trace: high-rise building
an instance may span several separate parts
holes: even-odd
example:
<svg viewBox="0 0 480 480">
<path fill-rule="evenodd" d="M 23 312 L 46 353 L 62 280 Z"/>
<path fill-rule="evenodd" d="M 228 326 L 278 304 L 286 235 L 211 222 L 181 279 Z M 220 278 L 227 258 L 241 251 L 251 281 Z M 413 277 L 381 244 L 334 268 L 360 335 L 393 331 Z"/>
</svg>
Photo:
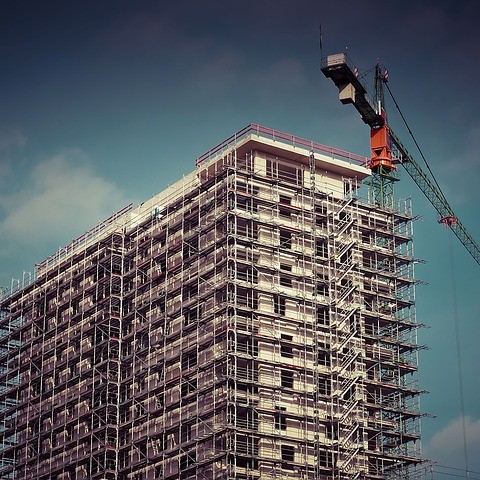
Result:
<svg viewBox="0 0 480 480">
<path fill-rule="evenodd" d="M 413 478 L 420 456 L 418 397 L 411 212 L 406 201 L 395 211 L 360 201 L 359 188 L 370 176 L 365 158 L 252 124 L 199 158 L 195 171 L 135 209 L 127 207 L 35 267 L 35 275 L 6 294 L 0 304 L 0 436 L 0 478 L 26 480 L 281 479 L 364 479 Z"/>
</svg>

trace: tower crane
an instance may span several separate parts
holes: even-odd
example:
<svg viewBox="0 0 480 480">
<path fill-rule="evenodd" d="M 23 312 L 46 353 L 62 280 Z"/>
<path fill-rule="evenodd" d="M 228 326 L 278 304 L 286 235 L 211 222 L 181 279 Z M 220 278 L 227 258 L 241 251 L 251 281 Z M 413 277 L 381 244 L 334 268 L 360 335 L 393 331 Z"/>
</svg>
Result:
<svg viewBox="0 0 480 480">
<path fill-rule="evenodd" d="M 439 222 L 449 227 L 476 262 L 480 265 L 480 247 L 468 232 L 456 215 L 432 176 L 427 174 L 407 150 L 392 130 L 387 121 L 384 97 L 384 85 L 388 80 L 388 73 L 377 63 L 375 70 L 374 97 L 372 100 L 365 87 L 358 77 L 358 69 L 350 63 L 346 54 L 340 53 L 323 58 L 321 70 L 326 77 L 332 79 L 339 91 L 339 98 L 342 104 L 353 104 L 359 113 L 362 119 L 370 128 L 370 136 L 371 158 L 369 164 L 372 174 L 370 182 L 370 200 L 379 205 L 386 208 L 393 208 L 394 198 L 394 183 L 398 180 L 397 173 L 398 165 L 402 165 L 407 172 L 439 214 Z"/>
</svg>

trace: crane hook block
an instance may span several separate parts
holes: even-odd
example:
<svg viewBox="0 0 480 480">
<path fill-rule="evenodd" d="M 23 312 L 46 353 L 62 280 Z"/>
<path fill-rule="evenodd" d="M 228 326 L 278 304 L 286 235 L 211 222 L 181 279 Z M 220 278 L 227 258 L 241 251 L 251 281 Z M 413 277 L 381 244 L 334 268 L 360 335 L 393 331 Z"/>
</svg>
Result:
<svg viewBox="0 0 480 480">
<path fill-rule="evenodd" d="M 454 215 L 450 215 L 452 216 L 447 216 L 441 217 L 438 221 L 438 223 L 448 226 L 455 227 L 457 223 L 458 220 L 456 216 Z"/>
</svg>

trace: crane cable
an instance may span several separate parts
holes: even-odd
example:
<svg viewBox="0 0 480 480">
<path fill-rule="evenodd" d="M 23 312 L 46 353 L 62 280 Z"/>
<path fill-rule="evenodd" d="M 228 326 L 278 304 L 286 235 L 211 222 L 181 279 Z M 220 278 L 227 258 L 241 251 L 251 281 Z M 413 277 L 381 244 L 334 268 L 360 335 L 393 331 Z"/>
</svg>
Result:
<svg viewBox="0 0 480 480">
<path fill-rule="evenodd" d="M 414 136 L 412 131 L 409 126 L 390 88 L 388 83 L 384 82 L 384 86 L 385 85 L 394 103 L 396 108 L 400 115 L 407 129 L 425 164 L 434 182 L 437 187 L 439 192 L 442 196 L 446 203 L 446 199 L 441 188 L 436 179 L 422 151 Z"/>
<path fill-rule="evenodd" d="M 470 479 L 467 444 L 466 423 L 465 417 L 464 394 L 463 377 L 461 357 L 461 350 L 459 330 L 458 312 L 457 303 L 454 260 L 452 240 L 452 234 L 451 231 L 448 237 L 449 239 L 450 265 L 451 269 L 452 295 L 454 321 L 456 344 L 457 366 L 458 370 L 460 403 L 462 423 L 463 444 L 463 448 L 466 479 Z"/>
<path fill-rule="evenodd" d="M 467 439 L 464 400 L 464 392 L 463 377 L 461 357 L 461 349 L 459 331 L 458 313 L 457 302 L 455 276 L 454 259 L 453 252 L 452 237 L 450 231 L 449 240 L 450 260 L 451 270 L 452 292 L 454 323 L 456 343 L 457 369 L 458 367 L 459 387 L 460 403 L 462 423 L 463 447 L 465 470 L 465 479 L 470 479 L 470 475 L 468 458 Z M 388 84 L 385 81 L 384 83 L 404 123 L 422 158 L 433 180 L 444 200 L 446 200 L 444 195 L 429 165 L 404 116 Z"/>
</svg>

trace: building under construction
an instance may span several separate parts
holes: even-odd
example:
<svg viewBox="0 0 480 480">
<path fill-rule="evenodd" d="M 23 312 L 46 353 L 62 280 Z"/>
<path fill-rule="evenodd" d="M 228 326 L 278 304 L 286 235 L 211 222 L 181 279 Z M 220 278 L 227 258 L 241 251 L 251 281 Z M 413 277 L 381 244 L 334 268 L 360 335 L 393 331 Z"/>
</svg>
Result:
<svg viewBox="0 0 480 480">
<path fill-rule="evenodd" d="M 0 303 L 0 435 L 0 478 L 20 480 L 287 479 L 361 479 L 414 478 L 420 459 L 416 324 L 414 298 L 412 216 L 406 201 L 394 210 L 360 201 L 358 187 L 371 176 L 364 158 L 252 124 L 199 158 L 194 172 L 135 209 L 127 207 L 39 265 L 33 275 L 7 292 Z"/>
</svg>

